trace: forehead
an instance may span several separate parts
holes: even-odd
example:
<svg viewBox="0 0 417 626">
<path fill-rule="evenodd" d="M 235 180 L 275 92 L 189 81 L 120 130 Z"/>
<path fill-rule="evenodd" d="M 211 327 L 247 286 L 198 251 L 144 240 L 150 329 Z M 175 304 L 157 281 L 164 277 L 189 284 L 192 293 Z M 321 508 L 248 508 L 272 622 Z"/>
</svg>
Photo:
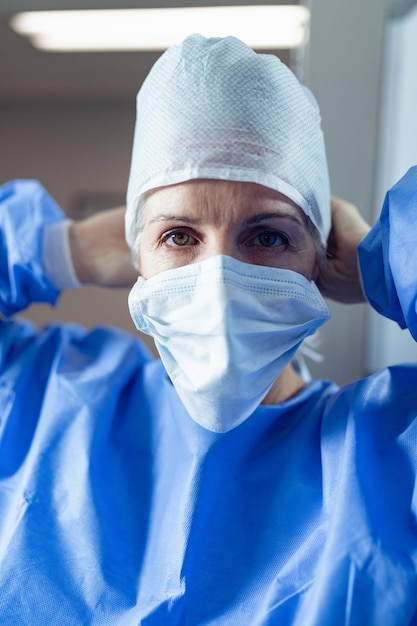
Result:
<svg viewBox="0 0 417 626">
<path fill-rule="evenodd" d="M 169 217 L 190 216 L 204 218 L 223 219 L 227 218 L 240 219 L 246 219 L 263 212 L 267 213 L 271 212 L 292 218 L 306 226 L 307 219 L 303 211 L 291 200 L 279 192 L 255 183 L 204 179 L 197 179 L 165 187 L 161 187 L 147 192 L 144 198 L 145 221 Z"/>
</svg>

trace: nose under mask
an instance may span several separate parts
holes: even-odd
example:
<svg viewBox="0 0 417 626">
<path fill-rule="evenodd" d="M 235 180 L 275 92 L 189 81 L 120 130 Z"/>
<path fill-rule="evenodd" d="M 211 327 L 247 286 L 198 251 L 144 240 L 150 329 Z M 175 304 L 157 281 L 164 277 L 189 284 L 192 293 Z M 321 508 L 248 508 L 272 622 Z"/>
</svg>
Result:
<svg viewBox="0 0 417 626">
<path fill-rule="evenodd" d="M 190 416 L 203 427 L 215 432 L 227 432 L 245 421 L 262 401 L 276 379 L 291 359 L 304 338 L 314 333 L 329 317 L 329 310 L 315 285 L 294 271 L 247 264 L 226 256 L 216 256 L 202 262 L 165 271 L 148 280 L 139 277 L 129 296 L 129 308 L 133 321 L 139 330 L 152 336 L 168 374 Z"/>
</svg>

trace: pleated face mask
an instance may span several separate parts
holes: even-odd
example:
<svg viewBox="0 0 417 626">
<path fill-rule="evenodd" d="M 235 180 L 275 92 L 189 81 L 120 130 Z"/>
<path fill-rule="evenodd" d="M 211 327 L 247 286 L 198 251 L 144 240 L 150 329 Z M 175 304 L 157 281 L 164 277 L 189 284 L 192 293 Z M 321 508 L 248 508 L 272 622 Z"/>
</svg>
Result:
<svg viewBox="0 0 417 626">
<path fill-rule="evenodd" d="M 214 432 L 227 432 L 246 420 L 261 402 L 278 376 L 289 362 L 304 338 L 311 334 L 329 318 L 328 308 L 315 285 L 297 272 L 243 263 L 230 257 L 219 255 L 201 262 L 162 272 L 147 281 L 140 277 L 130 293 L 129 300 L 130 313 L 137 328 L 153 337 L 168 374 L 191 417 L 202 426 Z"/>
</svg>

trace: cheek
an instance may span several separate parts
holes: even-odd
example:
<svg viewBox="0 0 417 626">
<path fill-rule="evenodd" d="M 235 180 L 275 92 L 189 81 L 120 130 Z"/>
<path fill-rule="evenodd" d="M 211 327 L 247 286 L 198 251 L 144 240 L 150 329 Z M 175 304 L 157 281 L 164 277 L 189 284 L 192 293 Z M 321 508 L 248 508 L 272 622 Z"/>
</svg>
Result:
<svg viewBox="0 0 417 626">
<path fill-rule="evenodd" d="M 137 257 L 138 261 L 137 263 L 140 274 L 143 278 L 148 279 L 155 275 L 158 272 L 157 268 L 158 264 L 158 259 L 148 250 L 146 248 L 142 243 L 139 247 L 139 252 Z"/>
<path fill-rule="evenodd" d="M 310 280 L 315 282 L 319 278 L 320 266 L 317 256 L 317 252 L 315 248 L 309 253 L 308 263 L 308 267 L 305 269 L 307 270 L 305 276 Z"/>
<path fill-rule="evenodd" d="M 319 264 L 317 260 L 317 256 L 315 248 L 310 248 L 310 247 L 302 251 L 297 254 L 297 258 L 292 269 L 296 271 L 301 274 L 309 280 L 313 281 L 317 280 L 319 272 Z"/>
<path fill-rule="evenodd" d="M 140 273 L 143 278 L 148 279 L 164 271 L 186 264 L 187 263 L 182 262 L 178 255 L 168 255 L 165 251 L 158 248 L 154 249 L 148 247 L 142 243 L 139 248 L 138 261 L 138 265 Z"/>
<path fill-rule="evenodd" d="M 310 276 L 308 277 L 310 281 L 316 282 L 318 279 L 320 271 L 319 263 L 316 261 L 312 269 Z"/>
<path fill-rule="evenodd" d="M 139 270 L 141 276 L 146 279 L 150 278 L 152 275 L 152 267 L 153 265 L 151 256 L 150 251 L 146 249 L 146 244 L 145 246 L 142 237 L 137 249 L 136 262 L 137 269 Z"/>
</svg>

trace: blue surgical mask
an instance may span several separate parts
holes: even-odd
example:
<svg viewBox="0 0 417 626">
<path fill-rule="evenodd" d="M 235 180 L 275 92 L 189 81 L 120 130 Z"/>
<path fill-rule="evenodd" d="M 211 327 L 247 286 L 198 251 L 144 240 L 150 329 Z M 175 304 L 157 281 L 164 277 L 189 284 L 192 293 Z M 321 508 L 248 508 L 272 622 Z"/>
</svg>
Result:
<svg viewBox="0 0 417 626">
<path fill-rule="evenodd" d="M 215 432 L 227 432 L 245 421 L 261 402 L 305 337 L 314 333 L 329 317 L 329 310 L 315 285 L 303 276 L 293 271 L 242 263 L 231 257 L 220 255 L 201 262 L 162 272 L 148 280 L 139 277 L 129 296 L 129 308 L 133 321 L 139 330 L 152 336 L 168 374 L 191 417 L 203 427 Z"/>
</svg>

